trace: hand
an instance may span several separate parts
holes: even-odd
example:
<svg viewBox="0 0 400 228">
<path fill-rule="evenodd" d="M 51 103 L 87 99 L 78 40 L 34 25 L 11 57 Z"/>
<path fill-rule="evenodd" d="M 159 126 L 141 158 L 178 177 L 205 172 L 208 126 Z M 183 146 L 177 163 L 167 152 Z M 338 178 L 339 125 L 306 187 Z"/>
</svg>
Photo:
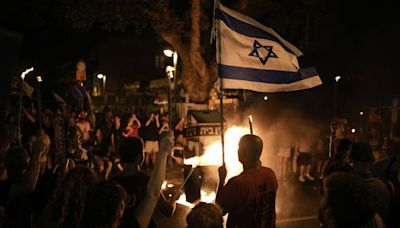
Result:
<svg viewBox="0 0 400 228">
<path fill-rule="evenodd" d="M 157 119 L 158 121 L 159 117 L 159 114 L 155 114 L 154 116 L 156 120 Z"/>
<path fill-rule="evenodd" d="M 151 113 L 150 119 L 153 119 L 154 117 L 154 113 Z"/>
<path fill-rule="evenodd" d="M 170 199 L 170 203 L 174 203 L 178 200 L 182 193 L 179 189 L 174 189 L 172 193 L 172 195 Z"/>
<path fill-rule="evenodd" d="M 50 140 L 46 133 L 42 130 L 40 130 L 33 136 L 32 137 L 32 156 L 36 156 L 41 159 L 44 159 L 43 156 L 46 156 L 50 144 Z"/>
<path fill-rule="evenodd" d="M 163 132 L 165 133 L 161 134 L 160 145 L 160 153 L 168 155 L 171 150 L 172 150 L 174 146 L 173 137 L 173 133 L 171 132 Z"/>
<path fill-rule="evenodd" d="M 220 181 L 220 182 L 224 183 L 225 181 L 225 179 L 227 175 L 227 171 L 225 165 L 221 166 L 220 166 L 218 170 Z"/>
</svg>

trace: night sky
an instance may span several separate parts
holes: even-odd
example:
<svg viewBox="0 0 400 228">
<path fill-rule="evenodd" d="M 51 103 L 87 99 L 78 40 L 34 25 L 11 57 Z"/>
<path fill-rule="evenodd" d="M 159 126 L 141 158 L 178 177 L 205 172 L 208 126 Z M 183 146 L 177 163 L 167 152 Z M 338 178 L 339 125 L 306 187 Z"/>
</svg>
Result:
<svg viewBox="0 0 400 228">
<path fill-rule="evenodd" d="M 369 0 L 363 1 L 327 0 L 325 10 L 317 21 L 319 25 L 318 30 L 310 31 L 310 50 L 304 50 L 305 56 L 300 59 L 301 64 L 316 66 L 324 83 L 320 88 L 288 94 L 295 97 L 301 96 L 318 105 L 330 105 L 334 75 L 342 75 L 343 79 L 340 85 L 339 99 L 343 110 L 362 108 L 368 105 L 389 105 L 392 97 L 399 96 L 400 81 L 398 72 L 400 47 L 400 24 L 399 3 L 394 0 L 375 1 Z M 0 28 L 17 34 L 22 37 L 21 45 L 16 49 L 17 59 L 13 62 L 16 67 L 13 72 L 19 72 L 29 66 L 35 66 L 38 72 L 53 83 L 64 77 L 74 77 L 75 63 L 82 58 L 88 63 L 88 78 L 99 72 L 104 72 L 117 78 L 123 75 L 129 75 L 129 77 L 110 84 L 110 88 L 117 88 L 122 83 L 137 80 L 147 80 L 163 77 L 162 69 L 155 69 L 154 64 L 154 56 L 159 55 L 166 45 L 149 27 L 138 33 L 132 30 L 125 32 L 108 32 L 95 28 L 88 31 L 76 31 L 59 11 L 54 11 L 50 6 L 55 3 L 47 0 L 42 6 L 39 1 L 13 1 L 9 0 L 1 2 Z M 289 40 L 296 45 L 296 40 Z"/>
</svg>

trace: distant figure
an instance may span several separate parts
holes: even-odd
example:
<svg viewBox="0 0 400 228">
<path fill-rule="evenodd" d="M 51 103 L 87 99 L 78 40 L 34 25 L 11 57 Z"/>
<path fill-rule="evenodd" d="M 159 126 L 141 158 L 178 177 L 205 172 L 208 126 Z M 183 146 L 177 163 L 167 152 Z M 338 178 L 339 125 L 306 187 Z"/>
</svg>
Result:
<svg viewBox="0 0 400 228">
<path fill-rule="evenodd" d="M 186 219 L 187 224 L 187 228 L 222 228 L 223 226 L 223 211 L 218 205 L 211 203 L 200 202 L 195 206 L 187 216 Z"/>
<path fill-rule="evenodd" d="M 314 180 L 314 177 L 310 175 L 311 165 L 311 143 L 309 139 L 303 138 L 302 138 L 299 143 L 296 147 L 296 152 L 298 153 L 299 173 L 299 181 L 301 182 L 305 182 L 307 178 L 309 180 Z"/>
<path fill-rule="evenodd" d="M 124 137 L 139 137 L 139 130 L 141 126 L 141 122 L 138 119 L 135 114 L 132 114 L 129 119 L 127 125 L 123 134 Z"/>
<path fill-rule="evenodd" d="M 380 216 L 375 212 L 373 199 L 367 190 L 367 186 L 362 182 L 361 178 L 354 175 L 340 172 L 329 175 L 325 180 L 324 178 L 323 189 L 324 189 L 323 196 L 320 203 L 319 216 L 321 227 L 336 228 L 348 227 L 355 228 L 384 228 L 385 226 Z"/>
<path fill-rule="evenodd" d="M 333 157 L 329 159 L 329 160 L 323 171 L 323 177 L 325 177 L 332 173 L 337 172 L 345 172 L 350 173 L 351 169 L 349 158 L 349 150 L 352 142 L 346 139 L 341 139 L 339 142 L 339 147 L 338 145 L 337 150 Z"/>
<path fill-rule="evenodd" d="M 226 168 L 223 166 L 219 168 L 220 181 L 216 198 L 216 202 L 223 208 L 224 214 L 229 212 L 227 224 L 227 227 L 275 227 L 276 214 L 275 207 L 276 192 L 278 187 L 277 179 L 272 169 L 261 166 L 260 156 L 261 156 L 263 145 L 262 139 L 255 135 L 244 135 L 239 142 L 238 154 L 239 160 L 243 165 L 244 170 L 241 174 L 230 179 L 225 186 Z"/>
<path fill-rule="evenodd" d="M 150 165 L 150 161 L 151 159 L 153 165 L 155 162 L 156 156 L 159 150 L 159 131 L 160 127 L 159 114 L 155 114 L 152 112 L 149 119 L 146 122 L 145 135 L 144 133 L 143 138 L 145 142 L 145 163 L 147 168 L 149 169 Z"/>
<path fill-rule="evenodd" d="M 119 115 L 115 115 L 114 118 L 113 125 L 111 131 L 111 139 L 112 151 L 115 153 L 117 153 L 118 149 L 120 144 L 123 139 L 123 131 L 121 123 L 121 118 Z"/>
<path fill-rule="evenodd" d="M 279 152 L 278 150 L 279 163 L 278 178 L 283 178 L 287 177 L 288 173 L 288 165 L 289 159 L 291 156 L 291 145 L 288 139 L 283 139 L 279 141 Z"/>
<path fill-rule="evenodd" d="M 356 142 L 351 147 L 350 159 L 353 164 L 353 173 L 361 178 L 362 182 L 366 185 L 368 191 L 371 196 L 374 207 L 376 211 L 382 218 L 385 224 L 389 225 L 389 214 L 391 199 L 394 194 L 394 190 L 393 186 L 389 181 L 385 181 L 381 179 L 375 178 L 371 170 L 371 167 L 374 162 L 374 158 L 372 150 L 368 143 L 360 142 Z"/>
</svg>

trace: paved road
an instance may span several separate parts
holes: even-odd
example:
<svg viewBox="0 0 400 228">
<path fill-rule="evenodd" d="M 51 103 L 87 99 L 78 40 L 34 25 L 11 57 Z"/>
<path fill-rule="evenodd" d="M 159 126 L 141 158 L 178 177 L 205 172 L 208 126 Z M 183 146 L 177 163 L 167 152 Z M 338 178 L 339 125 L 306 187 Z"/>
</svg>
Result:
<svg viewBox="0 0 400 228">
<path fill-rule="evenodd" d="M 319 227 L 319 223 L 317 217 L 320 198 L 319 188 L 320 184 L 319 180 L 311 181 L 313 182 L 299 183 L 294 177 L 284 180 L 280 180 L 277 196 L 277 228 L 298 228 L 296 227 L 308 228 Z M 155 217 L 159 227 L 173 227 L 175 228 L 186 227 L 185 219 L 191 208 L 182 205 L 178 205 L 174 216 L 170 218 L 166 218 L 157 211 L 155 213 Z M 167 171 L 167 179 L 168 183 L 172 183 L 176 186 L 180 186 L 183 181 L 183 175 L 181 170 L 176 168 L 169 168 Z"/>
</svg>

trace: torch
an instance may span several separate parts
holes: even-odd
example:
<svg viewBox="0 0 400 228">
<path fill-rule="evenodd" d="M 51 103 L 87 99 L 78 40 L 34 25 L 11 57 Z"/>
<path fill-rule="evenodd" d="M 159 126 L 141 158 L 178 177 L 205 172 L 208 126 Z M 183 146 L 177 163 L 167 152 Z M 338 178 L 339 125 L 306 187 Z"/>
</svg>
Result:
<svg viewBox="0 0 400 228">
<path fill-rule="evenodd" d="M 32 67 L 25 70 L 25 71 L 21 73 L 20 93 L 19 102 L 19 108 L 18 125 L 18 134 L 19 142 L 21 143 L 21 124 L 22 109 L 23 93 L 23 86 L 24 80 L 27 74 L 33 71 L 35 69 Z"/>
<path fill-rule="evenodd" d="M 250 131 L 251 135 L 253 135 L 253 131 L 252 122 L 253 122 L 252 115 L 249 115 L 248 118 Z"/>
</svg>

